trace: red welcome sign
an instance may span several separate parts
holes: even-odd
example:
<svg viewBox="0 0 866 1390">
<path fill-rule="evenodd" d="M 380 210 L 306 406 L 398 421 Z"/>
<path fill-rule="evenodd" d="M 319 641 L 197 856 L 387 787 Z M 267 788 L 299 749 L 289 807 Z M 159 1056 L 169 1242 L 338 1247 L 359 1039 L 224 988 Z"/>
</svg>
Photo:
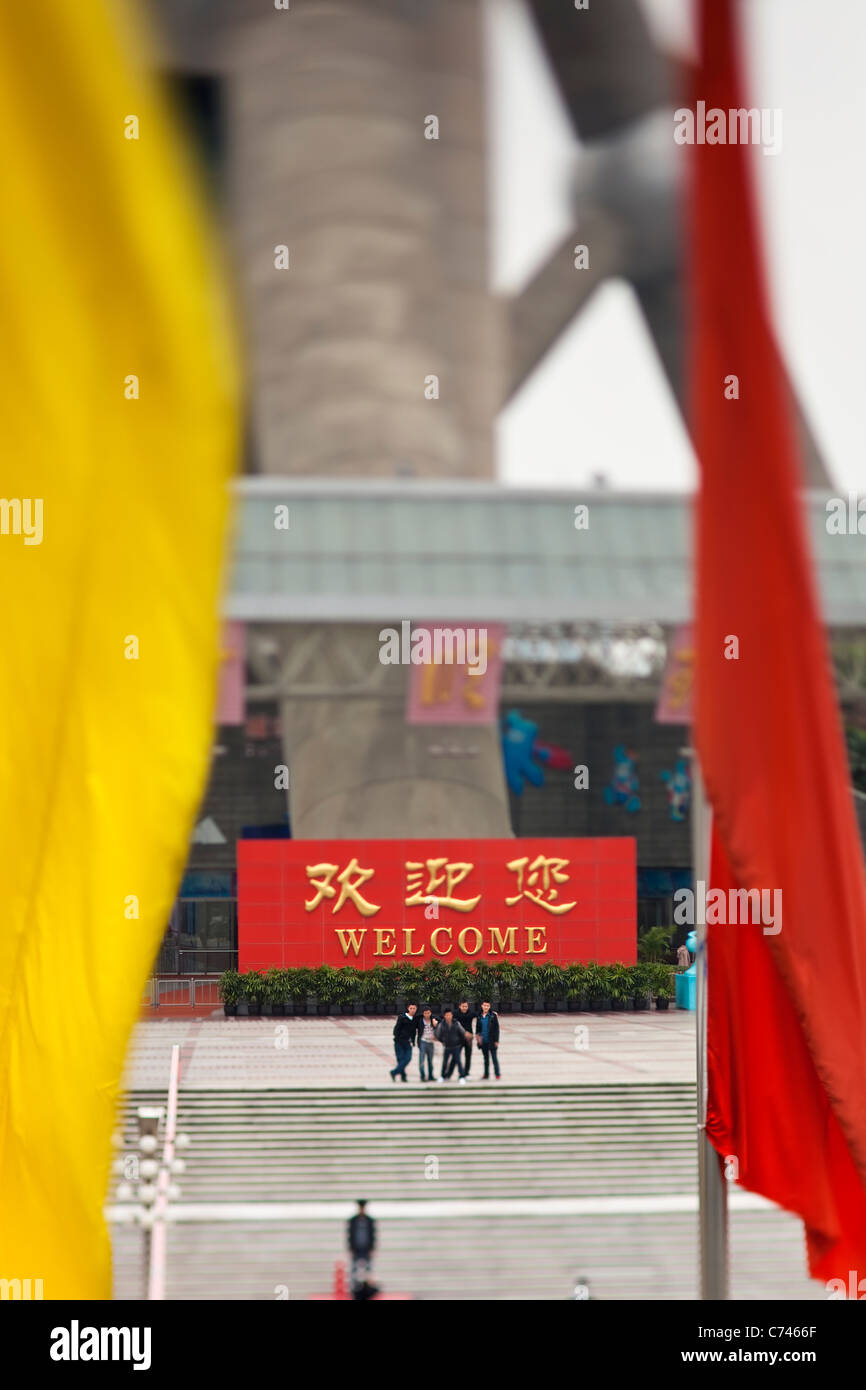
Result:
<svg viewBox="0 0 866 1390">
<path fill-rule="evenodd" d="M 403 960 L 421 965 L 433 958 L 502 961 L 634 963 L 636 956 L 636 841 L 631 838 L 587 839 L 244 841 L 238 843 L 239 969 L 275 966 L 352 965 L 362 969 Z"/>
</svg>

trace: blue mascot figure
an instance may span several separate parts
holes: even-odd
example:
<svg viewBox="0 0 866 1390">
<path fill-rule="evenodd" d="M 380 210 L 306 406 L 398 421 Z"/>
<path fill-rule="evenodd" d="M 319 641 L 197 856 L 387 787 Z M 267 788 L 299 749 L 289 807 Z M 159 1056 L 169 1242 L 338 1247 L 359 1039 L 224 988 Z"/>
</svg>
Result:
<svg viewBox="0 0 866 1390">
<path fill-rule="evenodd" d="M 516 796 L 522 793 L 525 781 L 536 787 L 544 786 L 544 775 L 535 758 L 546 764 L 550 759 L 550 751 L 535 744 L 537 725 L 521 716 L 517 709 L 507 712 L 503 725 L 502 737 L 505 771 L 508 787 Z"/>
<path fill-rule="evenodd" d="M 672 820 L 681 822 L 686 820 L 690 806 L 691 784 L 690 770 L 687 763 L 679 758 L 673 772 L 666 770 L 661 772 L 661 779 L 667 784 L 670 814 Z"/>
<path fill-rule="evenodd" d="M 608 806 L 623 806 L 628 813 L 635 813 L 641 808 L 641 801 L 638 794 L 639 780 L 636 772 L 634 755 L 626 750 L 623 745 L 616 745 L 613 751 L 614 767 L 610 782 L 604 787 L 604 800 Z"/>
</svg>

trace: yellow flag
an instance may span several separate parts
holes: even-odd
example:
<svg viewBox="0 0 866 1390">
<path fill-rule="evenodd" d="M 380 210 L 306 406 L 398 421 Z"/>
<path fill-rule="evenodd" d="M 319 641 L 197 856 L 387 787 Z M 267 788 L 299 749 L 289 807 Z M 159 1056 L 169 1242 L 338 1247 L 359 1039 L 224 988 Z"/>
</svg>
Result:
<svg viewBox="0 0 866 1390">
<path fill-rule="evenodd" d="M 190 832 L 206 773 L 218 654 L 218 604 L 225 546 L 227 484 L 235 453 L 236 386 L 228 317 L 219 289 L 213 233 L 198 203 L 184 155 L 151 84 L 139 69 L 142 45 L 127 13 L 106 0 L 42 0 L 0 8 L 0 161 L 4 201 L 0 227 L 0 985 L 0 1279 L 42 1279 L 44 1298 L 110 1298 L 110 1251 L 103 1217 L 116 1103 L 127 1043 L 185 860 Z"/>
</svg>

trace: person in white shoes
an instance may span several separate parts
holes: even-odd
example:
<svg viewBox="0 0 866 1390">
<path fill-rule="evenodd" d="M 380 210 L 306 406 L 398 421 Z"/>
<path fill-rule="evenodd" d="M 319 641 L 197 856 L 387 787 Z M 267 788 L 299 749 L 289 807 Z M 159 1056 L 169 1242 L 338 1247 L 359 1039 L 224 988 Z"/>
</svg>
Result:
<svg viewBox="0 0 866 1390">
<path fill-rule="evenodd" d="M 459 1084 L 465 1085 L 465 1071 L 463 1061 L 463 1051 L 466 1039 L 466 1030 L 455 1020 L 452 1009 L 446 1009 L 442 1020 L 436 1029 L 436 1036 L 443 1046 L 443 1057 L 442 1072 L 439 1078 L 440 1083 L 450 1076 L 456 1063 L 459 1073 Z"/>
</svg>

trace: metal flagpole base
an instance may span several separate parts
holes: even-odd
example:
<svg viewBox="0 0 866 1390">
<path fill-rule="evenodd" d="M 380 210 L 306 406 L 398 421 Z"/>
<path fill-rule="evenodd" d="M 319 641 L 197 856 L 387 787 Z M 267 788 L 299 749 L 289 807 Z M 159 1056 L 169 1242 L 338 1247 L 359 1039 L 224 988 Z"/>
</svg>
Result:
<svg viewBox="0 0 866 1390">
<path fill-rule="evenodd" d="M 698 1155 L 700 1204 L 699 1219 L 700 1235 L 701 1299 L 706 1300 L 728 1300 L 728 1288 L 727 1189 L 719 1156 L 701 1126 L 698 1131 Z"/>
<path fill-rule="evenodd" d="M 697 1109 L 701 1294 L 702 1300 L 727 1300 L 728 1291 L 727 1189 L 719 1157 L 706 1135 L 707 1087 L 707 982 L 708 958 L 705 922 L 695 920 L 697 938 L 696 979 Z M 687 749 L 691 757 L 692 791 L 691 815 L 693 871 L 696 903 L 698 882 L 709 883 L 711 814 L 707 801 L 696 750 Z"/>
</svg>

